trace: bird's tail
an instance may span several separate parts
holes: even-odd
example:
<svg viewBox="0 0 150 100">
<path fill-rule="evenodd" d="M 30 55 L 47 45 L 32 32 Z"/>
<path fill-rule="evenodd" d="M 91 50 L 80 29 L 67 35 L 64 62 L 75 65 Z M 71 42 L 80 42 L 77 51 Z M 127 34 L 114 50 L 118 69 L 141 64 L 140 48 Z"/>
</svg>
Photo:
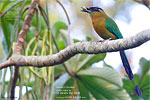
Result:
<svg viewBox="0 0 150 100">
<path fill-rule="evenodd" d="M 128 60 L 124 51 L 120 51 L 120 54 L 122 61 L 124 67 L 126 72 L 127 73 L 130 80 L 133 80 L 133 74 L 129 64 Z"/>
<path fill-rule="evenodd" d="M 134 80 L 133 79 L 133 74 L 130 66 L 128 60 L 124 51 L 120 51 L 120 55 L 122 60 L 122 62 L 126 72 L 127 73 L 130 80 Z M 136 87 L 136 92 L 138 96 L 141 96 L 142 94 L 141 90 L 137 84 L 136 86 L 135 89 Z M 135 82 L 133 81 L 134 83 L 135 85 Z"/>
</svg>

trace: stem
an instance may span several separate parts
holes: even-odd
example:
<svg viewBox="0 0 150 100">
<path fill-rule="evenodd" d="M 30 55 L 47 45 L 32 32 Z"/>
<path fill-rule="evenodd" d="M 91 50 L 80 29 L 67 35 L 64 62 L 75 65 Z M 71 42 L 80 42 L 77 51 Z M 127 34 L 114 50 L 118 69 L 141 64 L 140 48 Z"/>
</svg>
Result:
<svg viewBox="0 0 150 100">
<path fill-rule="evenodd" d="M 15 69 L 13 78 L 11 82 L 10 91 L 10 99 L 13 100 L 14 100 L 15 96 L 15 89 L 18 77 L 19 77 L 19 66 L 15 66 Z"/>
<path fill-rule="evenodd" d="M 71 26 L 71 22 L 68 14 L 65 8 L 62 3 L 58 0 L 55 1 L 61 6 L 64 11 L 68 21 L 68 29 L 67 42 L 69 46 L 71 43 L 70 34 Z"/>
<path fill-rule="evenodd" d="M 54 37 L 52 33 L 52 38 L 56 48 L 57 52 L 60 52 L 60 50 Z M 73 74 L 69 72 L 69 70 L 67 68 L 66 64 L 64 63 L 61 64 L 64 66 L 66 72 L 71 76 L 73 76 Z"/>
<path fill-rule="evenodd" d="M 66 15 L 68 22 L 68 24 L 71 24 L 71 22 L 68 14 L 65 8 L 59 0 L 56 0 L 58 4 L 62 7 Z"/>
<path fill-rule="evenodd" d="M 50 30 L 50 27 L 48 21 L 48 16 L 47 18 L 46 13 L 40 5 L 39 8 L 43 17 L 46 24 L 47 24 L 48 30 Z M 52 35 L 52 38 L 56 48 L 57 52 L 61 51 L 60 50 L 58 46 L 54 36 L 52 32 L 51 31 Z M 71 76 L 73 76 L 69 71 L 67 68 L 66 64 L 64 63 L 61 64 L 64 66 L 66 72 Z"/>
<path fill-rule="evenodd" d="M 46 93 L 45 100 L 49 100 L 50 87 L 49 85 L 46 85 Z"/>
<path fill-rule="evenodd" d="M 54 86 L 54 69 L 53 67 L 51 77 L 50 90 L 49 99 L 52 100 L 52 95 L 54 87 L 53 84 Z"/>
</svg>

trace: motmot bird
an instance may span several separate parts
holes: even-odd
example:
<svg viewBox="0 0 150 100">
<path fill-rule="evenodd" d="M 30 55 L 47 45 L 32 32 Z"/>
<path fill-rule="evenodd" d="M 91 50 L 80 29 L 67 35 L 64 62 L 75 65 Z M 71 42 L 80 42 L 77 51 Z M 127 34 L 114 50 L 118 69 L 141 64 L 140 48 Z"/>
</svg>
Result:
<svg viewBox="0 0 150 100">
<path fill-rule="evenodd" d="M 86 6 L 86 8 L 82 7 L 82 10 L 80 11 L 89 13 L 92 21 L 93 26 L 96 32 L 99 36 L 105 40 L 106 39 L 111 39 L 113 40 L 118 39 L 122 39 L 123 37 L 116 23 L 108 16 L 106 14 L 102 8 L 96 7 L 91 7 L 87 8 Z M 130 80 L 133 80 L 133 74 L 130 66 L 126 55 L 123 49 L 122 51 L 121 49 L 120 54 L 122 61 L 123 65 L 128 76 Z M 136 84 L 136 91 L 139 96 L 141 95 L 141 91 L 139 87 Z"/>
<path fill-rule="evenodd" d="M 93 26 L 95 30 L 100 37 L 104 39 L 111 39 L 116 40 L 114 39 L 119 39 L 123 38 L 123 37 L 116 23 L 108 16 L 106 14 L 103 10 L 103 9 L 96 7 L 92 7 L 84 9 L 83 7 L 82 11 L 85 12 L 89 13 L 91 17 Z M 127 74 L 128 74 L 130 80 L 134 79 L 133 78 L 133 74 L 129 64 L 128 60 L 124 51 L 122 51 L 124 50 L 120 51 L 120 55 L 125 69 Z"/>
</svg>

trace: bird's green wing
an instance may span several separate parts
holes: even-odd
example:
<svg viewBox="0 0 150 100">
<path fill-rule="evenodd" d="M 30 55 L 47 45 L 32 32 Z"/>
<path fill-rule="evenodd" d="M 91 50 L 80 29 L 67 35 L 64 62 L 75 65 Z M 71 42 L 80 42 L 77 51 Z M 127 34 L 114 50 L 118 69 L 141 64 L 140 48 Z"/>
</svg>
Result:
<svg viewBox="0 0 150 100">
<path fill-rule="evenodd" d="M 118 38 L 123 38 L 123 37 L 117 25 L 111 18 L 107 18 L 106 21 L 106 26 L 107 30 L 113 34 Z"/>
</svg>

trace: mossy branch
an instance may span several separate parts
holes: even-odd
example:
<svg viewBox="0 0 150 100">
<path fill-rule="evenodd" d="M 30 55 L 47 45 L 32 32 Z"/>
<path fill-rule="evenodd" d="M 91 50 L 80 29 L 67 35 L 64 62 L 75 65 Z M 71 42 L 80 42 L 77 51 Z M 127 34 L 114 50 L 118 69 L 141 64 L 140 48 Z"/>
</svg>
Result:
<svg viewBox="0 0 150 100">
<path fill-rule="evenodd" d="M 82 42 L 75 43 L 69 46 L 57 53 L 52 55 L 44 56 L 26 56 L 15 54 L 12 55 L 7 61 L 0 64 L 0 69 L 5 68 L 9 66 L 15 65 L 16 66 L 29 66 L 38 67 L 40 68 L 46 66 L 50 66 L 60 64 L 66 61 L 77 54 L 97 54 L 109 52 L 113 52 L 122 50 L 131 49 L 137 47 L 150 40 L 150 30 L 146 30 L 137 34 L 137 35 L 122 39 L 112 40 L 108 40 L 101 42 L 100 41 Z"/>
</svg>

